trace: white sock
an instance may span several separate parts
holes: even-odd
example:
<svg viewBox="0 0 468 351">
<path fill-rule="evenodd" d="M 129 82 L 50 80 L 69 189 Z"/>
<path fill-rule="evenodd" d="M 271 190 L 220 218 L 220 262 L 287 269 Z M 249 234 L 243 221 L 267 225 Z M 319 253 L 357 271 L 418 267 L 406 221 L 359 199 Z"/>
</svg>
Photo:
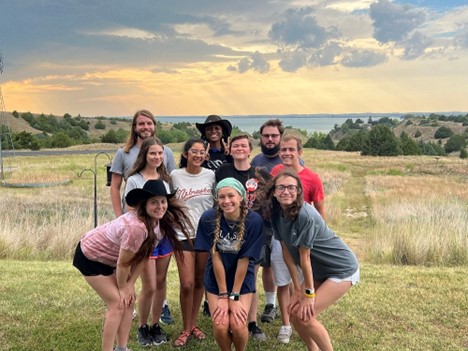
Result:
<svg viewBox="0 0 468 351">
<path fill-rule="evenodd" d="M 269 304 L 273 304 L 271 305 L 276 306 L 276 292 L 265 292 L 266 299 L 266 303 Z"/>
</svg>

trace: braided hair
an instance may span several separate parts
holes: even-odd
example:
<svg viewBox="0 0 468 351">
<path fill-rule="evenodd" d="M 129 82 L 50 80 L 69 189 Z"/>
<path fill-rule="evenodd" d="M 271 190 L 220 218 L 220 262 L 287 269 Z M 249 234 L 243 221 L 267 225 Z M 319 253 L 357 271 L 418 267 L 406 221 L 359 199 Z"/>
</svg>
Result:
<svg viewBox="0 0 468 351">
<path fill-rule="evenodd" d="M 236 244 L 234 248 L 237 252 L 239 250 L 244 238 L 245 232 L 245 224 L 248 211 L 246 200 L 243 198 L 240 204 L 241 213 L 239 220 L 235 223 L 238 230 L 237 235 L 237 240 Z M 220 238 L 221 230 L 221 221 L 223 213 L 219 206 L 217 208 L 217 212 L 215 220 L 215 224 L 213 244 L 211 252 L 213 255 L 216 251 L 216 244 Z"/>
</svg>

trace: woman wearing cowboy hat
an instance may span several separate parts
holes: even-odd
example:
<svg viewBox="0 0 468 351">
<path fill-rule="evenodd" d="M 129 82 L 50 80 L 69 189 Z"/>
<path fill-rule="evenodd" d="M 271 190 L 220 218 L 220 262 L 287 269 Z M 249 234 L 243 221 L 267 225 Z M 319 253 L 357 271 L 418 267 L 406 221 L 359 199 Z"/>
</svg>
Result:
<svg viewBox="0 0 468 351">
<path fill-rule="evenodd" d="M 229 154 L 229 140 L 232 130 L 232 124 L 227 120 L 223 119 L 217 115 L 210 115 L 206 118 L 205 123 L 196 123 L 197 128 L 201 134 L 201 139 L 205 140 L 208 144 L 208 153 L 209 157 L 204 163 L 203 167 L 211 169 L 214 171 L 222 164 L 232 162 L 232 158 Z"/>
<path fill-rule="evenodd" d="M 102 333 L 102 351 L 112 351 L 116 338 L 117 344 L 116 351 L 126 351 L 132 320 L 135 298 L 135 282 L 154 247 L 163 237 L 167 237 L 175 249 L 181 246 L 177 240 L 176 227 L 188 236 L 191 225 L 185 209 L 173 198 L 174 193 L 168 193 L 164 184 L 161 180 L 148 180 L 141 189 L 133 189 L 126 196 L 126 203 L 134 209 L 117 218 L 86 233 L 78 243 L 73 261 L 73 265 L 83 274 L 86 281 L 97 293 L 105 303 L 107 307 Z"/>
</svg>

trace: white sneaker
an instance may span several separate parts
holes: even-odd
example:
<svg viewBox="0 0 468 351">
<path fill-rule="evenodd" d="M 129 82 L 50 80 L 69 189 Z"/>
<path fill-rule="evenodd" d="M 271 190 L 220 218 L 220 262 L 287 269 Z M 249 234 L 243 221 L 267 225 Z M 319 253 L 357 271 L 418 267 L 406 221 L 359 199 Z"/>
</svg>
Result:
<svg viewBox="0 0 468 351">
<path fill-rule="evenodd" d="M 285 344 L 289 343 L 291 335 L 292 335 L 292 327 L 283 325 L 282 327 L 281 325 L 277 338 L 277 340 Z"/>
</svg>

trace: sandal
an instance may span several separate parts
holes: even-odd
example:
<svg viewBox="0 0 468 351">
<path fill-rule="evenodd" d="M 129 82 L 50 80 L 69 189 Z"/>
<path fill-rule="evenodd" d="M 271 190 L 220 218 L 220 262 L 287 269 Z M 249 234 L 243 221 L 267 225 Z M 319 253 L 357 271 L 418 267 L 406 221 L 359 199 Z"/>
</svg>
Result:
<svg viewBox="0 0 468 351">
<path fill-rule="evenodd" d="M 206 336 L 202 330 L 198 327 L 196 326 L 192 328 L 191 333 L 195 339 L 199 340 L 203 340 L 207 337 Z"/>
<path fill-rule="evenodd" d="M 174 342 L 174 346 L 177 347 L 184 347 L 186 346 L 189 339 L 190 339 L 190 335 L 187 332 L 183 331 L 182 331 Z"/>
</svg>

